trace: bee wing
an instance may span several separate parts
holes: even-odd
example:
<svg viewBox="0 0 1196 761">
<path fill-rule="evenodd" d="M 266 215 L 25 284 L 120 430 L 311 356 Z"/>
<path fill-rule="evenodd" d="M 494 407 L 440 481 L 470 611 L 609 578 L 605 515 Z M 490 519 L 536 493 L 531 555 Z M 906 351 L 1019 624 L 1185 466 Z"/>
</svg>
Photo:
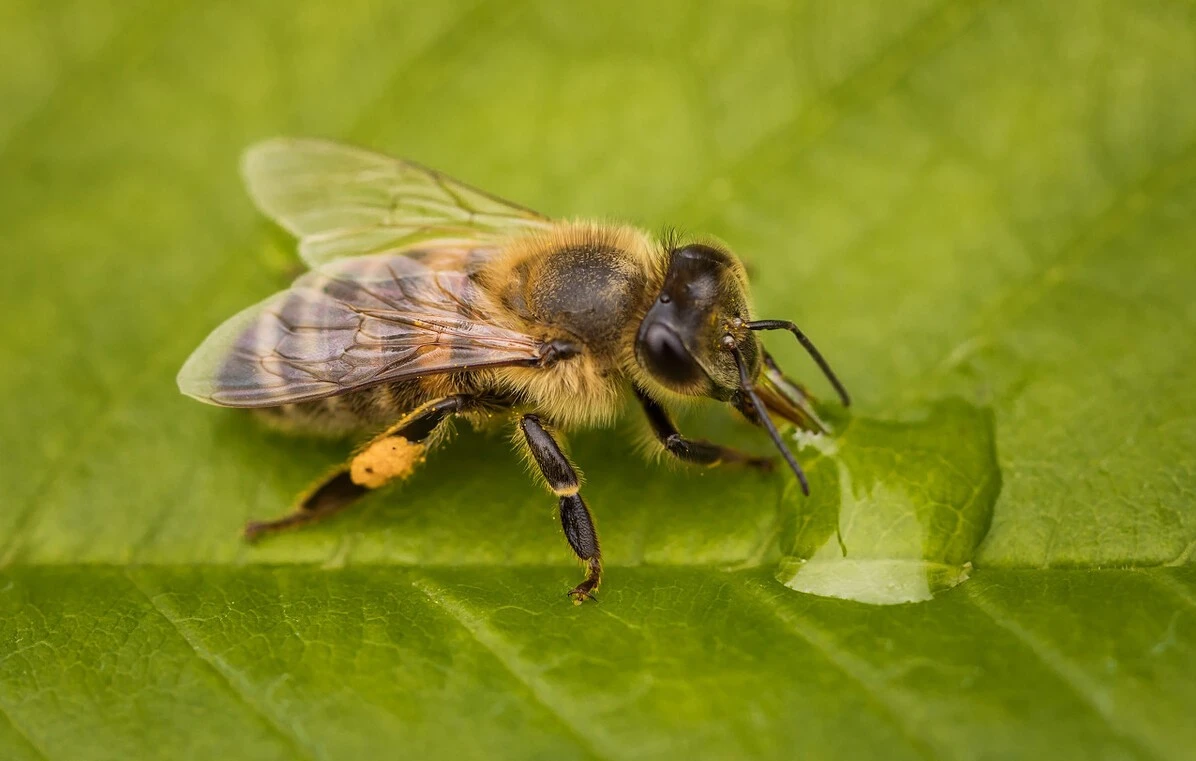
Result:
<svg viewBox="0 0 1196 761">
<path fill-rule="evenodd" d="M 544 216 L 471 187 L 415 163 L 332 142 L 313 139 L 274 138 L 249 147 L 242 159 L 242 172 L 250 195 L 263 212 L 300 239 L 299 254 L 310 267 L 341 257 L 396 252 L 428 241 L 455 240 L 493 240 L 517 232 L 547 227 L 550 221 Z"/>
<path fill-rule="evenodd" d="M 177 378 L 180 391 L 204 402 L 231 407 L 265 407 L 320 398 L 389 381 L 481 367 L 537 364 L 543 355 L 543 341 L 497 325 L 479 305 L 480 293 L 466 271 L 436 269 L 412 256 L 383 254 L 336 260 L 302 275 L 291 287 L 238 314 L 219 326 L 186 361 Z M 441 260 L 465 260 L 464 251 L 440 250 L 428 252 Z"/>
</svg>

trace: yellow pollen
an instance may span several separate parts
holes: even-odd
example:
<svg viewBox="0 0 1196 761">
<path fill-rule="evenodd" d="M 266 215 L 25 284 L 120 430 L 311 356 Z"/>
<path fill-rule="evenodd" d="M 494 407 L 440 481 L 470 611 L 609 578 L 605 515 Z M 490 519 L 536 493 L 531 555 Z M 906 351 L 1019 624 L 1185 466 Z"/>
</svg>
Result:
<svg viewBox="0 0 1196 761">
<path fill-rule="evenodd" d="M 354 483 L 370 489 L 378 488 L 395 478 L 406 478 L 414 471 L 415 467 L 423 461 L 426 447 L 421 444 L 411 442 L 400 436 L 391 436 L 373 442 L 353 458 L 350 467 L 350 476 Z"/>
</svg>

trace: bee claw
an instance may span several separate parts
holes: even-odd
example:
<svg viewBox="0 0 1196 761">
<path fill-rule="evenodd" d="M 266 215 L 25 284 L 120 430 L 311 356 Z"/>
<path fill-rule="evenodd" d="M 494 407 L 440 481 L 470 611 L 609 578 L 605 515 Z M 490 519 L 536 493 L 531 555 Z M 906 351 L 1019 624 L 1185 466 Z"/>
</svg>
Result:
<svg viewBox="0 0 1196 761">
<path fill-rule="evenodd" d="M 277 520 L 261 521 L 256 520 L 247 522 L 243 530 L 243 536 L 246 541 L 252 544 L 273 533 L 305 524 L 312 520 L 312 515 L 298 513 L 289 515 Z"/>
<path fill-rule="evenodd" d="M 751 458 L 746 464 L 750 467 L 764 473 L 770 473 L 774 471 L 775 467 L 775 458 L 760 457 L 762 458 Z"/>
<path fill-rule="evenodd" d="M 575 605 L 580 605 L 587 600 L 592 600 L 596 603 L 599 602 L 595 590 L 596 585 L 589 580 L 587 580 L 565 594 L 572 599 Z"/>
<path fill-rule="evenodd" d="M 266 528 L 266 522 L 260 521 L 248 521 L 243 530 L 243 536 L 246 541 L 250 543 L 256 543 L 262 536 L 265 532 Z"/>
</svg>

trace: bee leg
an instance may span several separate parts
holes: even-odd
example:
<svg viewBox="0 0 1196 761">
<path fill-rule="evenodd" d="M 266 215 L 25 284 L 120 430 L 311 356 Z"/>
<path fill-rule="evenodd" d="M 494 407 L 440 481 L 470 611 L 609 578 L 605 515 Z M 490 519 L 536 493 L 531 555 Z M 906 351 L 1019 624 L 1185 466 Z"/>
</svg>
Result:
<svg viewBox="0 0 1196 761">
<path fill-rule="evenodd" d="M 559 498 L 560 519 L 567 540 L 574 553 L 586 564 L 587 572 L 585 580 L 569 592 L 576 605 L 593 597 L 600 583 L 601 575 L 601 555 L 598 538 L 591 515 L 579 493 L 580 484 L 575 470 L 550 433 L 545 429 L 536 415 L 528 414 L 522 417 L 519 424 L 533 457 L 548 485 Z"/>
<path fill-rule="evenodd" d="M 307 524 L 332 514 L 349 505 L 369 490 L 352 482 L 347 470 L 340 469 L 305 494 L 292 512 L 282 518 L 266 521 L 250 521 L 244 526 L 244 537 L 250 541 L 255 541 L 264 535 Z"/>
<path fill-rule="evenodd" d="M 704 440 L 690 439 L 682 436 L 670 418 L 665 408 L 637 387 L 635 392 L 657 440 L 670 454 L 683 461 L 700 465 L 711 466 L 727 463 L 738 463 L 769 472 L 773 466 L 772 458 L 754 456 L 735 449 L 715 444 Z"/>
<path fill-rule="evenodd" d="M 467 395 L 454 395 L 423 404 L 365 445 L 347 463 L 303 495 L 295 509 L 284 517 L 269 521 L 251 521 L 244 529 L 245 537 L 252 541 L 263 535 L 310 523 L 333 514 L 347 507 L 365 494 L 395 479 L 408 477 L 425 458 L 427 449 L 426 441 L 439 424 L 449 416 L 465 409 L 474 399 Z"/>
</svg>

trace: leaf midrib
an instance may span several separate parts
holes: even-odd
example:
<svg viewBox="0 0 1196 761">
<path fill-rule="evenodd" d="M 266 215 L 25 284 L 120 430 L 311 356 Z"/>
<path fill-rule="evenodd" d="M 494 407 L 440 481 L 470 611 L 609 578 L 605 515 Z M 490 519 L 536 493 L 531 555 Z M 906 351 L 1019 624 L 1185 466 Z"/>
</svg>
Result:
<svg viewBox="0 0 1196 761">
<path fill-rule="evenodd" d="M 26 568 L 118 570 L 199 569 L 285 570 L 289 569 L 320 570 L 332 573 L 349 569 L 460 570 L 512 569 L 527 571 L 542 571 L 580 568 L 575 562 L 564 560 L 560 563 L 489 561 L 467 562 L 447 562 L 436 560 L 416 563 L 380 560 L 376 558 L 359 562 L 351 561 L 334 564 L 322 561 L 279 561 L 276 557 L 267 562 L 239 561 L 220 562 L 183 560 L 176 562 L 55 561 L 43 559 L 32 561 L 21 560 L 0 565 L 0 575 L 9 570 Z M 1069 574 L 1082 573 L 1105 574 L 1158 571 L 1187 566 L 1186 560 L 1182 559 L 1159 564 L 1091 565 L 1061 565 L 1043 566 L 1028 564 L 997 564 L 973 565 L 973 572 L 1035 571 L 1045 574 Z M 775 569 L 775 562 L 750 563 L 721 561 L 716 562 L 668 563 L 603 563 L 604 570 L 688 570 L 707 571 L 731 576 L 739 573 Z M 943 567 L 939 561 L 881 557 L 862 559 L 888 563 L 898 560 Z"/>
<path fill-rule="evenodd" d="M 846 678 L 920 756 L 933 759 L 954 757 L 953 749 L 933 732 L 933 720 L 918 717 L 908 694 L 889 687 L 885 673 L 836 643 L 835 637 L 811 617 L 770 603 L 771 584 L 756 571 L 728 572 L 712 565 L 704 567 L 716 583 L 726 587 L 735 598 L 777 620 L 785 632 L 803 643 Z M 620 758 L 620 746 L 616 738 L 604 738 L 602 732 L 586 721 L 588 714 L 585 703 L 535 676 L 535 670 L 502 634 L 490 629 L 484 617 L 473 611 L 471 604 L 440 582 L 419 573 L 405 579 L 429 605 L 457 622 L 479 646 L 502 664 L 512 682 L 565 727 L 581 751 L 593 758 Z M 1100 702 L 1101 684 L 1065 654 L 1016 622 L 1010 613 L 983 595 L 985 589 L 1002 585 L 998 576 L 977 585 L 973 579 L 954 593 L 998 627 L 1008 632 L 1036 663 L 1072 692 L 1094 721 L 1109 727 L 1143 757 L 1170 758 L 1166 747 L 1157 747 L 1149 731 Z M 105 568 L 125 577 L 129 583 L 178 634 L 196 658 L 215 671 L 231 692 L 304 758 L 323 757 L 274 707 L 253 697 L 253 684 L 245 684 L 240 672 L 193 639 L 169 609 L 160 604 L 137 576 L 154 570 L 179 567 L 172 565 L 123 566 L 116 564 L 74 564 L 82 570 Z M 1187 589 L 1166 574 L 1144 573 L 1163 593 L 1196 610 L 1196 600 Z M 285 571 L 293 567 L 311 570 L 311 566 L 274 565 L 269 569 Z M 1072 574 L 1077 572 L 1056 570 L 1041 573 Z M 562 612 L 572 608 L 562 598 Z M 777 588 L 776 595 L 796 594 Z M 21 735 L 23 730 L 5 713 Z M 592 609 L 605 612 L 601 602 Z M 540 565 L 519 568 L 558 568 Z M 1095 572 L 1117 573 L 1112 568 Z"/>
</svg>

